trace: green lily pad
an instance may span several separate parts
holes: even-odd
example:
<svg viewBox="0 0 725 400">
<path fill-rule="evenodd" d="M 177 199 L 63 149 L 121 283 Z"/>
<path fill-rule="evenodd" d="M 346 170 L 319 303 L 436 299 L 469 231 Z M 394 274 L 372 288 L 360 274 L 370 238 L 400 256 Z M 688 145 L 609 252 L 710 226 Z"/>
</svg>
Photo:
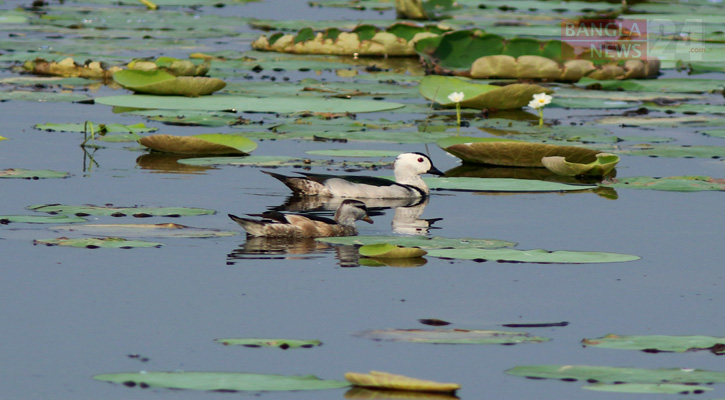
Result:
<svg viewBox="0 0 725 400">
<path fill-rule="evenodd" d="M 422 178 L 431 190 L 455 190 L 485 192 L 553 192 L 576 191 L 595 189 L 597 185 L 579 184 L 572 184 L 523 179 L 503 178 L 482 178 L 460 177 L 451 177 L 449 178 Z"/>
<path fill-rule="evenodd" d="M 458 249 L 471 248 L 486 248 L 490 249 L 508 247 L 515 247 L 517 243 L 506 241 L 490 239 L 458 238 L 457 239 L 438 237 L 414 236 L 370 236 L 360 235 L 358 236 L 322 238 L 316 238 L 317 241 L 334 244 L 355 245 L 370 245 L 383 242 L 401 246 L 416 247 L 427 249 L 446 248 L 454 248 Z"/>
<path fill-rule="evenodd" d="M 119 248 L 123 249 L 138 248 L 160 247 L 164 244 L 151 242 L 135 240 L 129 240 L 122 238 L 115 237 L 99 238 L 74 238 L 60 237 L 62 238 L 50 239 L 40 239 L 34 240 L 34 245 L 43 244 L 49 246 L 58 246 L 95 249 L 96 248 Z"/>
<path fill-rule="evenodd" d="M 178 207 L 161 207 L 157 208 L 149 207 L 123 207 L 87 205 L 79 206 L 52 204 L 46 205 L 38 205 L 28 206 L 27 209 L 40 212 L 44 212 L 52 214 L 58 214 L 82 216 L 94 215 L 99 216 L 108 216 L 121 217 L 129 215 L 140 218 L 152 216 L 160 216 L 173 217 L 203 215 L 211 215 L 216 213 L 216 211 L 207 209 Z"/>
<path fill-rule="evenodd" d="M 76 223 L 87 222 L 87 220 L 81 217 L 60 215 L 56 216 L 23 215 L 0 215 L 0 224 L 17 223 L 31 223 L 44 224 L 51 223 L 55 224 L 60 223 Z"/>
<path fill-rule="evenodd" d="M 617 178 L 615 182 L 608 182 L 599 184 L 602 186 L 616 188 L 625 188 L 654 190 L 684 192 L 709 191 L 725 191 L 725 180 L 699 176 L 679 176 L 677 177 L 664 177 L 660 178 L 646 177 L 637 177 Z"/>
<path fill-rule="evenodd" d="M 667 394 L 696 394 L 713 390 L 712 388 L 698 385 L 680 384 L 662 384 L 652 383 L 648 384 L 644 383 L 605 384 L 598 383 L 584 386 L 582 388 L 588 390 L 623 393 L 644 393 Z"/>
<path fill-rule="evenodd" d="M 244 157 L 220 157 L 198 158 L 181 159 L 177 161 L 182 164 L 198 166 L 225 165 L 242 165 L 265 166 L 287 166 L 306 165 L 305 160 L 298 158 L 283 156 L 246 156 Z"/>
<path fill-rule="evenodd" d="M 278 339 L 245 338 L 229 338 L 227 339 L 216 339 L 215 341 L 225 345 L 238 345 L 246 347 L 274 347 L 283 349 L 296 348 L 309 348 L 323 345 L 319 340 Z"/>
<path fill-rule="evenodd" d="M 103 134 L 108 133 L 146 133 L 158 130 L 158 128 L 148 127 L 143 123 L 139 123 L 131 125 L 115 124 L 105 124 L 93 123 L 96 133 L 103 132 Z M 87 123 L 46 123 L 44 124 L 38 124 L 34 126 L 35 129 L 53 132 L 85 132 Z"/>
<path fill-rule="evenodd" d="M 204 228 L 195 228 L 183 225 L 171 223 L 162 223 L 158 224 L 86 224 L 78 226 L 57 226 L 49 229 L 59 231 L 65 231 L 88 235 L 92 235 L 116 237 L 163 237 L 204 238 L 234 236 L 239 234 L 236 232 Z"/>
<path fill-rule="evenodd" d="M 437 144 L 444 150 L 460 158 L 465 162 L 491 165 L 525 167 L 543 167 L 542 158 L 547 157 L 553 157 L 557 156 L 564 157 L 568 163 L 585 164 L 597 163 L 596 155 L 602 152 L 581 147 L 552 145 L 548 144 L 525 142 L 513 140 L 494 138 L 486 138 L 458 136 L 439 140 Z"/>
<path fill-rule="evenodd" d="M 432 75 L 424 77 L 420 82 L 419 91 L 427 99 L 438 103 L 445 107 L 455 107 L 456 103 L 449 99 L 448 95 L 454 92 L 462 92 L 465 96 L 460 103 L 461 107 L 479 109 L 495 109 L 504 110 L 524 107 L 530 102 L 534 94 L 542 93 L 553 94 L 553 90 L 535 84 L 513 84 L 502 86 L 478 84 L 458 78 Z"/>
<path fill-rule="evenodd" d="M 170 57 L 160 57 L 153 61 L 135 60 L 128 64 L 128 68 L 132 70 L 151 71 L 160 69 L 169 73 L 175 76 L 202 76 L 207 74 L 210 68 L 210 61 L 206 60 L 200 63 L 196 63 L 190 60 L 183 60 Z"/>
<path fill-rule="evenodd" d="M 669 368 L 653 369 L 579 365 L 532 365 L 528 366 L 518 366 L 506 371 L 506 374 L 531 378 L 550 379 L 574 380 L 603 383 L 720 383 L 725 382 L 725 372 L 721 372 L 693 369 Z"/>
<path fill-rule="evenodd" d="M 9 168 L 11 169 L 0 170 L 0 179 L 5 178 L 35 179 L 56 178 L 65 178 L 71 175 L 66 172 L 60 172 L 49 170 L 33 170 L 19 169 Z"/>
<path fill-rule="evenodd" d="M 666 145 L 639 145 L 637 146 L 623 147 L 619 149 L 612 150 L 619 154 L 623 154 L 637 156 L 660 157 L 704 158 L 709 158 L 718 159 L 725 158 L 725 146 L 688 146 Z"/>
<path fill-rule="evenodd" d="M 123 384 L 127 386 L 152 387 L 214 391 L 282 391 L 315 390 L 341 388 L 351 386 L 347 382 L 332 380 L 322 380 L 313 375 L 295 376 L 283 375 L 225 372 L 151 372 L 127 373 L 117 373 L 97 375 L 93 379 Z"/>
<path fill-rule="evenodd" d="M 341 113 L 359 113 L 385 111 L 403 107 L 404 104 L 384 101 L 311 98 L 279 97 L 260 98 L 228 95 L 208 96 L 194 98 L 179 96 L 123 95 L 95 98 L 96 103 L 120 107 L 150 109 L 199 110 L 215 111 L 224 110 L 236 110 L 250 112 L 285 113 L 316 112 Z"/>
<path fill-rule="evenodd" d="M 543 157 L 541 160 L 542 164 L 549 170 L 561 176 L 608 176 L 616 166 L 619 161 L 619 157 L 615 155 L 606 153 L 597 153 L 595 161 L 587 164 L 570 162 L 564 157 L 558 156 Z"/>
<path fill-rule="evenodd" d="M 639 91 L 658 92 L 664 92 L 665 94 L 680 93 L 699 93 L 710 92 L 722 88 L 723 84 L 722 80 L 714 79 L 673 78 L 672 78 L 662 78 L 658 79 L 623 80 L 605 80 L 583 79 L 577 83 L 580 86 L 590 86 L 595 85 L 595 88 L 606 90 L 623 90 L 627 92 Z"/>
<path fill-rule="evenodd" d="M 626 262 L 640 259 L 640 257 L 632 255 L 614 253 L 598 252 L 574 251 L 550 251 L 542 249 L 525 250 L 503 249 L 433 249 L 428 252 L 428 256 L 451 259 L 462 259 L 478 261 L 490 261 L 524 263 L 546 263 L 569 264 L 604 263 Z"/>
<path fill-rule="evenodd" d="M 331 149 L 327 150 L 314 150 L 306 151 L 306 153 L 312 155 L 316 155 L 338 157 L 365 157 L 369 158 L 380 157 L 395 157 L 401 153 L 398 151 L 374 150 L 359 150 L 337 149 Z"/>
<path fill-rule="evenodd" d="M 403 247 L 387 243 L 379 243 L 377 244 L 365 245 L 359 248 L 360 255 L 367 257 L 388 259 L 389 258 L 412 258 L 421 257 L 427 254 L 427 251 L 414 247 Z"/>
<path fill-rule="evenodd" d="M 533 336 L 525 332 L 507 331 L 479 330 L 455 329 L 437 329 L 433 330 L 411 329 L 391 329 L 387 330 L 372 330 L 355 333 L 355 336 L 378 341 L 382 340 L 421 343 L 446 344 L 501 344 L 538 343 L 550 341 L 548 338 Z"/>
<path fill-rule="evenodd" d="M 725 118 L 702 115 L 696 116 L 670 117 L 638 116 L 625 116 L 605 117 L 597 120 L 596 123 L 605 125 L 638 126 L 669 126 L 673 127 L 694 126 L 725 126 Z"/>
<path fill-rule="evenodd" d="M 257 147 L 256 143 L 242 136 L 229 134 L 200 134 L 192 136 L 156 135 L 147 136 L 140 139 L 139 143 L 151 149 L 162 152 L 170 153 L 196 155 L 217 155 L 231 154 L 246 155 Z"/>
<path fill-rule="evenodd" d="M 114 81 L 124 87 L 137 93 L 144 93 L 158 95 L 183 96 L 194 97 L 209 95 L 225 87 L 226 83 L 222 80 L 217 78 L 190 76 L 176 76 L 162 70 L 145 71 L 137 70 L 122 70 L 113 74 Z"/>
<path fill-rule="evenodd" d="M 708 130 L 700 131 L 702 134 L 713 137 L 725 138 L 725 129 L 714 129 L 712 130 Z"/>
<path fill-rule="evenodd" d="M 635 350 L 639 350 L 647 352 L 684 352 L 700 350 L 709 350 L 716 354 L 721 354 L 725 353 L 725 338 L 721 338 L 708 336 L 681 336 L 651 335 L 633 336 L 610 334 L 601 338 L 595 339 L 583 339 L 581 343 L 585 346 L 615 349 Z"/>
</svg>

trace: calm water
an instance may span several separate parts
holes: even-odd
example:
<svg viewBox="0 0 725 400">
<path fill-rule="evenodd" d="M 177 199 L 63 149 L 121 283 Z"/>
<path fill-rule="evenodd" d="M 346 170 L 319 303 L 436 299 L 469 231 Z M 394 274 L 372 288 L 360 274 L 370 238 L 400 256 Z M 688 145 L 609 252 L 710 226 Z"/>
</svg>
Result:
<svg viewBox="0 0 725 400">
<path fill-rule="evenodd" d="M 92 380 L 94 374 L 145 370 L 230 371 L 284 374 L 313 374 L 325 379 L 343 379 L 344 372 L 378 370 L 461 384 L 460 398 L 634 399 L 642 396 L 583 391 L 580 383 L 528 380 L 503 374 L 506 369 L 522 364 L 578 364 L 645 367 L 686 367 L 723 371 L 722 360 L 708 353 L 654 354 L 580 347 L 579 340 L 613 334 L 723 335 L 722 305 L 724 298 L 722 192 L 681 193 L 618 190 L 619 198 L 611 201 L 592 193 L 491 195 L 456 192 L 435 192 L 421 217 L 440 218 L 430 235 L 502 239 L 519 243 L 518 249 L 602 251 L 641 255 L 640 261 L 616 264 L 551 265 L 441 260 L 428 256 L 426 265 L 416 268 L 342 267 L 333 248 L 310 254 L 281 254 L 235 259 L 228 256 L 245 245 L 244 235 L 210 239 L 157 239 L 166 245 L 158 249 L 96 250 L 33 246 L 33 239 L 59 237 L 45 225 L 12 224 L 1 227 L 0 336 L 5 342 L 0 353 L 3 399 L 201 399 L 249 396 L 240 394 L 129 388 Z M 0 214 L 29 214 L 25 206 L 48 203 L 202 207 L 219 211 L 213 216 L 147 219 L 91 217 L 93 223 L 146 223 L 175 222 L 197 227 L 238 230 L 225 214 L 256 213 L 285 202 L 288 190 L 253 167 L 222 166 L 191 175 L 139 168 L 136 161 L 143 152 L 128 144 L 109 144 L 93 156 L 100 165 L 84 173 L 80 134 L 42 132 L 32 128 L 36 123 L 97 121 L 127 123 L 142 122 L 140 117 L 115 114 L 104 105 L 1 102 L 4 141 L 0 143 L 0 165 L 4 168 L 53 169 L 74 174 L 63 180 L 0 180 Z M 568 321 L 569 326 L 526 330 L 553 339 L 549 343 L 511 346 L 458 346 L 366 341 L 351 334 L 365 329 L 422 328 L 420 318 L 441 318 L 462 329 L 502 329 L 500 324 Z M 428 151 L 441 171 L 459 164 L 434 145 L 262 141 L 253 154 L 303 156 L 306 150 L 331 148 L 391 149 L 403 151 Z M 619 176 L 701 175 L 723 177 L 722 160 L 623 157 Z M 302 8 L 297 1 L 274 1 L 227 7 L 226 11 L 265 18 L 335 18 L 344 11 Z M 325 344 L 317 349 L 283 350 L 222 347 L 214 338 L 253 337 L 319 339 Z M 663 129 L 654 132 L 628 128 L 621 134 L 675 136 L 680 144 L 723 144 L 688 130 Z M 343 399 L 346 389 L 321 391 L 261 394 L 265 399 Z M 392 210 L 386 210 L 372 225 L 359 224 L 361 235 L 391 234 Z M 176 127 L 145 121 L 167 135 L 233 131 L 232 129 Z M 576 113 L 552 108 L 547 117 L 576 120 Z M 715 391 L 698 398 L 722 398 L 723 388 L 715 385 Z M 352 15 L 361 18 L 391 17 L 370 12 Z M 93 96 L 116 93 L 103 88 Z"/>
</svg>

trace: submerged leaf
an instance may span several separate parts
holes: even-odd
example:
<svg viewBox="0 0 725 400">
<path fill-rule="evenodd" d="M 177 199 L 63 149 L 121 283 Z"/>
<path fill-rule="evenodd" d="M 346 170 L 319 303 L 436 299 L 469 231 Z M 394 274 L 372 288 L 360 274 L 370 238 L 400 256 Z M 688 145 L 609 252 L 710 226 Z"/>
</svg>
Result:
<svg viewBox="0 0 725 400">
<path fill-rule="evenodd" d="M 446 344 L 502 344 L 537 343 L 549 341 L 548 338 L 533 336 L 525 332 L 509 331 L 479 330 L 455 329 L 434 329 L 430 330 L 416 329 L 389 329 L 387 330 L 374 330 L 358 332 L 354 335 L 364 338 L 375 340 L 399 341 L 421 343 Z"/>
<path fill-rule="evenodd" d="M 164 244 L 151 242 L 135 240 L 129 240 L 122 238 L 115 237 L 101 238 L 74 238 L 60 237 L 62 238 L 50 239 L 42 239 L 34 240 L 34 245 L 43 244 L 49 246 L 60 246 L 82 248 L 88 248 L 92 249 L 99 248 L 115 248 L 128 249 L 138 247 L 154 247 L 158 248 Z"/>
<path fill-rule="evenodd" d="M 373 388 L 412 391 L 433 392 L 454 392 L 462 387 L 458 384 L 452 383 L 443 383 L 434 381 L 417 379 L 401 375 L 378 371 L 372 371 L 368 374 L 349 372 L 345 374 L 345 379 L 354 385 Z"/>
<path fill-rule="evenodd" d="M 151 387 L 159 387 L 175 389 L 185 389 L 215 391 L 285 391 L 330 389 L 347 387 L 350 383 L 333 380 L 322 380 L 313 375 L 293 376 L 266 374 L 223 372 L 141 372 L 137 373 L 117 373 L 97 375 L 93 379 L 118 383 L 128 386 Z"/>
<path fill-rule="evenodd" d="M 296 348 L 309 348 L 322 345 L 322 343 L 318 340 L 279 339 L 244 338 L 229 338 L 227 339 L 215 339 L 215 341 L 224 345 L 239 345 L 247 347 L 275 347 L 283 349 Z"/>
<path fill-rule="evenodd" d="M 222 155 L 231 154 L 246 155 L 257 147 L 256 143 L 242 136 L 229 134 L 201 134 L 192 136 L 154 135 L 144 137 L 139 140 L 140 144 L 157 151 L 169 153 L 197 155 Z"/>
<path fill-rule="evenodd" d="M 716 354 L 720 354 L 725 353 L 725 338 L 720 337 L 702 336 L 681 336 L 651 335 L 633 336 L 609 334 L 601 338 L 595 339 L 583 339 L 582 344 L 586 346 L 616 349 L 635 350 L 641 350 L 647 352 L 683 352 L 701 350 L 709 350 Z"/>
<path fill-rule="evenodd" d="M 427 254 L 427 252 L 419 248 L 411 247 L 403 247 L 387 243 L 380 243 L 376 244 L 365 245 L 359 248 L 359 254 L 366 257 L 381 258 L 412 258 L 421 257 Z"/>
</svg>

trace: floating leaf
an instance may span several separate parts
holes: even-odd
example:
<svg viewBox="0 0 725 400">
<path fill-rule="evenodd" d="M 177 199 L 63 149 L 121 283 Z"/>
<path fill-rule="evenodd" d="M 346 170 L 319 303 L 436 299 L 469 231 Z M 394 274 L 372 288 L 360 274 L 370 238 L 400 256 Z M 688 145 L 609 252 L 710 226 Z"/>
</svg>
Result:
<svg viewBox="0 0 725 400">
<path fill-rule="evenodd" d="M 722 80 L 716 79 L 669 78 L 630 80 L 598 80 L 583 78 L 577 85 L 592 87 L 605 90 L 622 90 L 626 92 L 640 91 L 659 92 L 663 92 L 667 94 L 678 93 L 700 93 L 714 91 L 723 85 Z"/>
<path fill-rule="evenodd" d="M 502 110 L 520 108 L 527 105 L 531 100 L 534 94 L 542 93 L 553 94 L 553 90 L 535 84 L 513 84 L 502 86 L 478 84 L 453 77 L 439 76 L 426 76 L 421 80 L 419 88 L 421 94 L 427 99 L 438 103 L 445 107 L 455 107 L 456 103 L 450 100 L 447 96 L 454 92 L 464 92 L 464 98 L 460 103 L 461 107 L 479 109 L 497 109 Z"/>
<path fill-rule="evenodd" d="M 87 205 L 79 206 L 52 204 L 46 205 L 38 205 L 28 206 L 27 209 L 40 212 L 44 212 L 54 214 L 60 214 L 82 216 L 92 215 L 121 217 L 129 215 L 140 218 L 152 216 L 178 217 L 183 216 L 206 215 L 216 214 L 216 211 L 212 210 L 196 208 L 174 207 L 161 207 L 157 208 L 149 207 L 123 207 Z"/>
<path fill-rule="evenodd" d="M 10 178 L 33 179 L 56 178 L 65 178 L 71 175 L 65 172 L 60 172 L 49 170 L 35 170 L 17 169 L 9 168 L 11 169 L 0 170 L 0 178 Z"/>
<path fill-rule="evenodd" d="M 725 180 L 699 176 L 680 176 L 678 177 L 664 177 L 660 178 L 644 177 L 637 177 L 617 178 L 615 182 L 608 182 L 600 184 L 602 186 L 616 188 L 626 188 L 684 192 L 707 191 L 713 190 L 718 191 L 725 191 Z"/>
<path fill-rule="evenodd" d="M 397 341 L 421 343 L 446 344 L 504 344 L 535 343 L 548 342 L 548 338 L 533 336 L 525 332 L 507 331 L 479 330 L 455 329 L 435 329 L 431 330 L 413 329 L 390 329 L 388 330 L 374 330 L 358 332 L 355 335 L 360 337 L 378 341 L 382 340 L 391 341 Z"/>
<path fill-rule="evenodd" d="M 521 179 L 503 178 L 482 178 L 460 177 L 453 177 L 449 178 L 424 178 L 424 180 L 431 190 L 458 190 L 488 192 L 552 192 L 577 191 L 595 189 L 597 185 L 575 184 L 570 184 L 542 181 Z"/>
<path fill-rule="evenodd" d="M 416 247 L 427 249 L 444 248 L 455 248 L 459 249 L 470 248 L 491 248 L 514 247 L 517 243 L 506 241 L 487 239 L 462 238 L 454 239 L 439 237 L 413 236 L 368 236 L 360 235 L 358 236 L 323 238 L 317 238 L 318 241 L 335 244 L 354 245 L 369 245 L 384 242 L 401 246 Z"/>
<path fill-rule="evenodd" d="M 604 383 L 689 383 L 693 384 L 702 383 L 720 383 L 725 382 L 725 372 L 719 372 L 695 369 L 666 368 L 656 369 L 577 365 L 532 365 L 530 366 L 517 366 L 505 372 L 510 375 L 532 378 L 570 380 L 575 380 Z"/>
<path fill-rule="evenodd" d="M 661 384 L 653 383 L 649 384 L 637 383 L 604 384 L 598 383 L 584 386 L 583 389 L 598 391 L 625 393 L 645 393 L 668 394 L 697 394 L 708 391 L 712 391 L 712 388 L 697 385 L 681 384 Z"/>
<path fill-rule="evenodd" d="M 605 117 L 597 120 L 597 124 L 612 125 L 619 125 L 628 127 L 643 126 L 670 126 L 674 127 L 689 126 L 725 126 L 725 118 L 716 117 L 703 115 L 703 116 L 664 117 L 640 116 L 625 116 Z"/>
<path fill-rule="evenodd" d="M 251 112 L 285 113 L 314 112 L 343 113 L 359 113 L 385 111 L 403 107 L 404 104 L 384 101 L 334 99 L 283 97 L 273 97 L 261 98 L 227 95 L 196 97 L 194 98 L 179 96 L 123 95 L 95 98 L 96 103 L 120 107 L 150 109 L 195 110 L 205 110 L 209 111 L 232 110 Z"/>
<path fill-rule="evenodd" d="M 399 155 L 401 151 L 373 150 L 358 150 L 336 149 L 330 149 L 328 150 L 314 150 L 306 151 L 307 154 L 316 155 L 338 157 L 366 157 L 370 158 L 377 157 L 395 157 Z"/>
<path fill-rule="evenodd" d="M 619 157 L 615 155 L 607 153 L 599 153 L 595 154 L 596 160 L 588 164 L 568 162 L 565 157 L 559 156 L 542 157 L 541 161 L 544 167 L 558 175 L 567 176 L 608 176 L 616 166 L 619 161 Z"/>
<path fill-rule="evenodd" d="M 347 387 L 350 383 L 333 380 L 322 380 L 313 375 L 295 376 L 282 375 L 224 372 L 140 372 L 138 373 L 117 373 L 97 375 L 93 379 L 123 384 L 127 386 L 152 387 L 161 387 L 175 389 L 185 389 L 215 391 L 286 391 L 331 389 Z"/>
<path fill-rule="evenodd" d="M 638 156 L 678 157 L 689 158 L 712 158 L 714 159 L 725 158 L 725 146 L 688 146 L 666 145 L 639 145 L 637 146 L 625 147 L 615 150 L 618 154 L 622 154 Z"/>
<path fill-rule="evenodd" d="M 83 65 L 76 64 L 72 58 L 68 57 L 59 62 L 55 62 L 47 61 L 41 58 L 37 58 L 32 61 L 25 61 L 23 68 L 35 74 L 44 75 L 51 75 L 67 77 L 80 77 L 90 79 L 109 79 L 114 73 L 122 70 L 122 68 L 116 66 L 104 68 L 100 62 L 94 61 L 88 61 Z"/>
<path fill-rule="evenodd" d="M 427 252 L 419 248 L 413 247 L 403 247 L 387 243 L 379 243 L 377 244 L 365 245 L 359 248 L 359 254 L 366 257 L 381 258 L 415 258 L 424 256 Z"/>
<path fill-rule="evenodd" d="M 716 354 L 720 354 L 725 353 L 725 338 L 721 338 L 708 336 L 681 336 L 651 335 L 633 336 L 610 334 L 601 338 L 595 339 L 583 339 L 582 344 L 586 346 L 616 349 L 635 350 L 641 350 L 647 352 L 683 352 L 701 350 L 709 350 Z"/>
<path fill-rule="evenodd" d="M 283 349 L 296 348 L 309 348 L 323 345 L 319 340 L 308 340 L 286 339 L 271 339 L 249 338 L 230 338 L 228 339 L 216 339 L 215 341 L 225 345 L 240 345 L 246 347 L 275 347 Z"/>
<path fill-rule="evenodd" d="M 596 155 L 602 152 L 579 147 L 554 145 L 538 143 L 532 143 L 506 139 L 467 137 L 462 136 L 440 139 L 437 143 L 441 148 L 466 162 L 492 165 L 526 167 L 543 167 L 542 158 L 547 157 L 558 156 L 565 157 L 569 163 L 588 164 L 597 162 Z"/>
<path fill-rule="evenodd" d="M 38 223 L 42 224 L 51 223 L 74 223 L 87 222 L 85 218 L 67 216 L 63 215 L 53 216 L 25 215 L 0 215 L 0 224 L 17 223 Z"/>
<path fill-rule="evenodd" d="M 50 239 L 40 239 L 34 240 L 34 245 L 43 244 L 49 246 L 60 246 L 95 249 L 98 248 L 117 248 L 126 249 L 142 247 L 144 248 L 153 247 L 159 248 L 164 244 L 151 242 L 135 240 L 129 240 L 122 238 L 115 237 L 103 238 L 74 238 L 60 237 L 62 238 Z"/>
<path fill-rule="evenodd" d="M 140 139 L 139 143 L 147 147 L 157 151 L 169 153 L 197 155 L 212 154 L 233 154 L 246 155 L 257 147 L 256 143 L 242 136 L 229 134 L 201 134 L 192 136 L 156 135 L 147 136 Z"/>
<path fill-rule="evenodd" d="M 129 237 L 170 237 L 201 238 L 235 236 L 238 232 L 226 231 L 222 231 L 214 229 L 202 228 L 195 228 L 183 225 L 171 223 L 161 223 L 159 224 L 86 224 L 78 226 L 58 226 L 50 228 L 52 230 L 73 232 L 88 235 L 94 235 L 118 237 L 120 236 Z"/>
<path fill-rule="evenodd" d="M 632 255 L 614 253 L 598 252 L 572 251 L 550 251 L 542 249 L 525 250 L 503 249 L 433 249 L 428 252 L 429 256 L 454 259 L 462 259 L 478 261 L 516 262 L 521 263 L 546 263 L 569 264 L 598 263 L 605 263 L 626 262 L 640 259 L 640 257 Z"/>
<path fill-rule="evenodd" d="M 155 131 L 159 128 L 147 127 L 144 123 L 140 123 L 132 125 L 126 125 L 113 123 L 111 124 L 106 124 L 94 123 L 93 125 L 96 131 L 102 131 L 108 133 L 145 133 Z M 47 123 L 43 124 L 38 124 L 33 127 L 36 129 L 57 132 L 57 131 L 66 132 L 82 132 L 86 131 L 87 123 Z"/>
<path fill-rule="evenodd" d="M 223 80 L 216 78 L 189 76 L 175 76 L 163 70 L 146 71 L 136 70 L 122 70 L 113 74 L 114 81 L 124 87 L 137 93 L 145 93 L 157 95 L 186 96 L 191 97 L 206 96 L 223 88 L 227 85 Z"/>
<path fill-rule="evenodd" d="M 199 64 L 197 64 L 190 60 L 183 60 L 170 57 L 160 57 L 153 62 L 140 60 L 135 60 L 128 64 L 128 68 L 133 70 L 150 71 L 160 69 L 169 73 L 175 76 L 202 76 L 207 74 L 210 68 L 211 64 L 209 60 L 206 60 Z"/>
<path fill-rule="evenodd" d="M 311 165 L 314 163 L 306 163 L 305 160 L 298 158 L 283 156 L 246 156 L 244 157 L 220 157 L 198 158 L 181 159 L 177 161 L 181 164 L 199 166 L 222 165 L 242 165 L 265 166 L 288 166 Z"/>
<path fill-rule="evenodd" d="M 349 372 L 345 374 L 345 379 L 354 385 L 359 386 L 383 389 L 430 392 L 454 392 L 462 387 L 458 384 L 452 383 L 443 383 L 434 381 L 417 379 L 401 375 L 378 371 L 371 371 L 367 374 Z"/>
</svg>

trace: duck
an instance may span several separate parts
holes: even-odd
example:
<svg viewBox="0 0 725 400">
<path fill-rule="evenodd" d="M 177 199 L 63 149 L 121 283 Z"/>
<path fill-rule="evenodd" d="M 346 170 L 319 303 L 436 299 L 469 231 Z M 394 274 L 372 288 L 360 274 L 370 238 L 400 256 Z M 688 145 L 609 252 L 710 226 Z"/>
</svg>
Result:
<svg viewBox="0 0 725 400">
<path fill-rule="evenodd" d="M 436 168 L 429 157 L 422 153 L 412 152 L 399 154 L 394 163 L 394 169 L 395 181 L 379 177 L 348 175 L 329 175 L 309 173 L 297 173 L 303 176 L 287 176 L 267 171 L 263 172 L 279 180 L 291 189 L 295 196 L 321 196 L 328 197 L 393 199 L 394 198 L 420 198 L 429 196 L 429 189 L 420 175 L 426 173 L 437 175 L 444 175 L 441 171 Z"/>
<path fill-rule="evenodd" d="M 345 199 L 336 211 L 333 219 L 311 215 L 289 214 L 273 211 L 260 214 L 247 214 L 253 217 L 260 217 L 261 219 L 242 218 L 228 213 L 230 218 L 245 229 L 248 237 L 308 238 L 342 236 L 357 236 L 356 220 L 362 220 L 372 224 L 373 222 L 368 215 L 366 205 L 362 201 L 351 199 Z"/>
</svg>

